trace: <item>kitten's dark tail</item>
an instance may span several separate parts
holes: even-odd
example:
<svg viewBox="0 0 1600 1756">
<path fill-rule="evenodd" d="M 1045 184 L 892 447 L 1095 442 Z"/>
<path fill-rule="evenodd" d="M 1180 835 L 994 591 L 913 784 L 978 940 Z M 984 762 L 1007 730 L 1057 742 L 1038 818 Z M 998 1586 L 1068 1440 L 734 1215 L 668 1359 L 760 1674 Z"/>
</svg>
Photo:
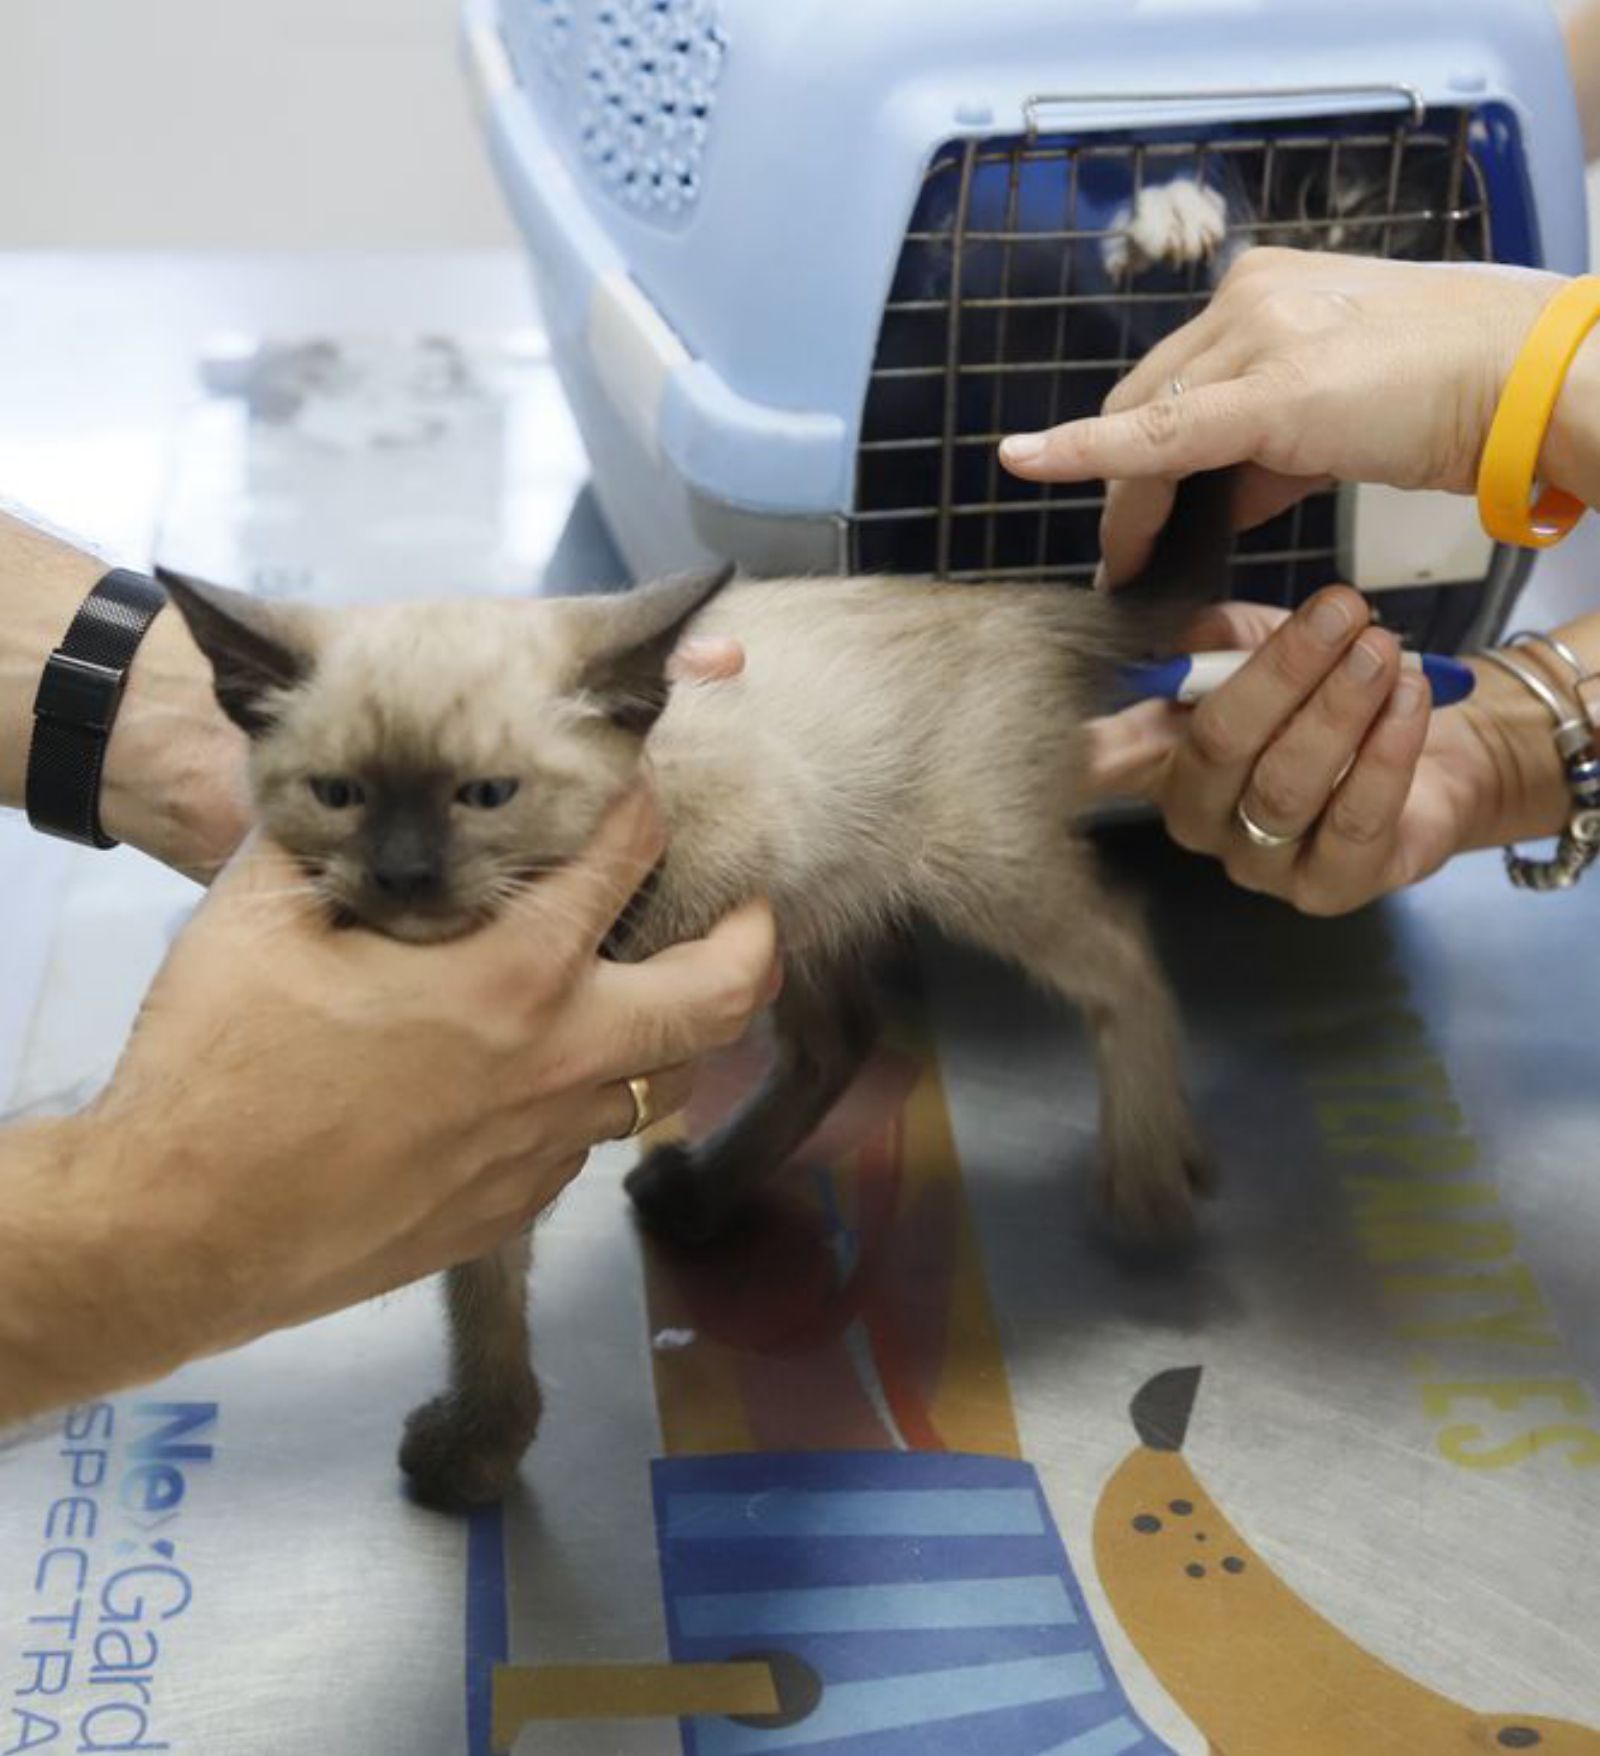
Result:
<svg viewBox="0 0 1600 1756">
<path fill-rule="evenodd" d="M 1117 664 L 1174 653 L 1188 625 L 1199 611 L 1227 595 L 1233 542 L 1232 511 L 1235 471 L 1221 470 L 1194 475 L 1180 482 L 1173 510 L 1142 573 L 1098 599 L 1104 606 L 1101 629 L 1108 657 Z"/>
</svg>

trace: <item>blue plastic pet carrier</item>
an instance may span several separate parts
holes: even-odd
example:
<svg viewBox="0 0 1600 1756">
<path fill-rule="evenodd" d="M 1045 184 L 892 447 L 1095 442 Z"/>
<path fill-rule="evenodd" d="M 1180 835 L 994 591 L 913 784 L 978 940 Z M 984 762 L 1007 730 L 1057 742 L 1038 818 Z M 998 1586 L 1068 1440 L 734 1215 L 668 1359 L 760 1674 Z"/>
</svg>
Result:
<svg viewBox="0 0 1600 1756">
<path fill-rule="evenodd" d="M 952 578 L 1088 579 L 1095 561 L 1101 495 L 1094 484 L 1040 489 L 998 468 L 996 438 L 1092 411 L 1140 353 L 1200 307 L 1230 255 L 1252 242 L 1583 270 L 1588 257 L 1581 143 L 1562 42 L 1547 0 L 1124 0 L 936 0 L 466 0 L 465 41 L 501 180 L 531 249 L 557 363 L 591 455 L 597 494 L 630 565 L 642 576 L 723 556 L 752 572 L 912 571 Z M 1287 604 L 1341 574 L 1382 593 L 1385 620 L 1419 643 L 1446 649 L 1487 638 L 1503 624 L 1527 565 L 1478 536 L 1466 501 L 1325 492 L 1242 540 L 1234 585 L 1241 595 Z"/>
</svg>

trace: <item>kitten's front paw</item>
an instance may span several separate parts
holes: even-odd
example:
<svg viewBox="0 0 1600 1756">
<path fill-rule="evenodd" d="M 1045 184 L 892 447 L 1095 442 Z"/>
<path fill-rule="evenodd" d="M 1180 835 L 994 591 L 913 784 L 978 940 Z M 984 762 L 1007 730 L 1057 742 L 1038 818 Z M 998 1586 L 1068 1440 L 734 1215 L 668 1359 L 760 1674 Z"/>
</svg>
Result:
<svg viewBox="0 0 1600 1756">
<path fill-rule="evenodd" d="M 1117 231 L 1103 246 L 1106 270 L 1113 279 L 1139 274 L 1161 262 L 1177 268 L 1212 260 L 1228 237 L 1227 203 L 1218 191 L 1203 187 L 1191 178 L 1178 178 L 1166 184 L 1149 186 L 1141 191 L 1136 203 L 1119 217 Z"/>
<path fill-rule="evenodd" d="M 1164 1154 L 1110 1161 L 1096 1184 L 1097 1205 L 1120 1242 L 1165 1251 L 1183 1249 L 1193 1241 L 1197 1228 L 1196 1199 L 1214 1193 L 1216 1178 L 1206 1151 L 1191 1141 Z"/>
<path fill-rule="evenodd" d="M 420 1504 L 439 1511 L 460 1512 L 496 1502 L 508 1491 L 537 1432 L 542 1405 L 537 1383 L 530 1379 L 522 1395 L 491 1410 L 473 1409 L 448 1392 L 416 1408 L 407 1419 L 399 1454 L 399 1465 L 407 1479 L 412 1497 Z"/>
<path fill-rule="evenodd" d="M 694 1247 L 712 1242 L 727 1222 L 726 1210 L 708 1196 L 706 1177 L 700 1172 L 693 1149 L 676 1142 L 657 1146 L 627 1175 L 624 1186 L 644 1227 L 673 1243 Z"/>
</svg>

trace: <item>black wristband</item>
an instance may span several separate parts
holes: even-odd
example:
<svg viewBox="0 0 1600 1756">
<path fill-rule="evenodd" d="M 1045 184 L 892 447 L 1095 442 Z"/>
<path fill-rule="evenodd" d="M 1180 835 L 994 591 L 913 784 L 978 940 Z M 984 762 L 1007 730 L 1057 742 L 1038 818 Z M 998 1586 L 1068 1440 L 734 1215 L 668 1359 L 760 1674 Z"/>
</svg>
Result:
<svg viewBox="0 0 1600 1756">
<path fill-rule="evenodd" d="M 26 780 L 26 805 L 29 822 L 39 831 L 103 850 L 118 845 L 102 831 L 99 815 L 100 784 L 106 751 L 132 661 L 148 628 L 168 599 L 157 583 L 139 573 L 117 569 L 100 580 L 82 604 L 61 643 L 46 662 L 36 695 Z"/>
</svg>

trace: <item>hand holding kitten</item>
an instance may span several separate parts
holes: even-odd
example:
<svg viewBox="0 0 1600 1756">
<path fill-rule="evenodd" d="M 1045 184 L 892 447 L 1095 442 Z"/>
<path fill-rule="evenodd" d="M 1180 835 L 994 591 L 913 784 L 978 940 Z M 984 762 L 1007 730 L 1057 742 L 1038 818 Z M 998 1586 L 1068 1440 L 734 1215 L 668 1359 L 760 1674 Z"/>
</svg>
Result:
<svg viewBox="0 0 1600 1756">
<path fill-rule="evenodd" d="M 523 905 L 458 944 L 418 947 L 328 926 L 293 861 L 268 844 L 251 845 L 223 875 L 155 981 L 112 1086 L 86 1114 L 12 1137 L 36 1176 L 7 1181 L 11 1210 L 0 1248 L 7 1294 L 0 1312 L 0 1420 L 160 1373 L 179 1363 L 375 1295 L 488 1250 L 530 1224 L 577 1172 L 593 1143 L 625 1132 L 634 1114 L 625 1078 L 647 1072 L 662 1114 L 682 1105 L 696 1056 L 735 1039 L 774 987 L 773 920 L 761 904 L 738 910 L 708 936 L 631 967 L 600 962 L 596 948 L 661 851 L 661 828 L 651 800 L 637 790 L 612 811 L 586 854 L 530 891 Z"/>
</svg>

